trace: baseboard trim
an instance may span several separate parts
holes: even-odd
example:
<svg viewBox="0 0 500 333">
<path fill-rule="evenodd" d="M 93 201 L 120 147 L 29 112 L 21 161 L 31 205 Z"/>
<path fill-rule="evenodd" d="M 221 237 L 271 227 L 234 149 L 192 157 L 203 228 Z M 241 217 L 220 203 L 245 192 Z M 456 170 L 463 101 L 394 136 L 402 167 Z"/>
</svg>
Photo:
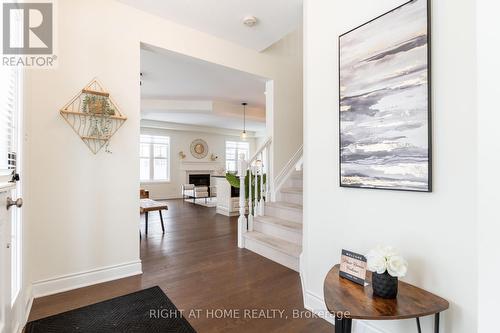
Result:
<svg viewBox="0 0 500 333">
<path fill-rule="evenodd" d="M 34 298 L 33 296 L 31 286 L 30 288 L 29 297 L 25 310 L 25 315 L 24 320 L 20 328 L 20 329 L 19 333 L 22 333 L 24 327 L 28 321 L 31 310 L 33 304 Z"/>
<path fill-rule="evenodd" d="M 387 333 L 375 327 L 364 321 L 355 320 L 357 321 L 353 321 L 354 327 L 354 332 L 359 333 Z"/>
<path fill-rule="evenodd" d="M 19 297 L 15 304 L 14 303 L 12 314 L 12 318 L 13 322 L 11 323 L 12 327 L 12 332 L 17 333 L 22 333 L 25 326 L 28 320 L 32 305 L 33 304 L 32 289 L 31 285 L 23 288 L 20 292 Z"/>
<path fill-rule="evenodd" d="M 334 316 L 330 313 L 328 311 L 325 304 L 323 299 L 319 296 L 312 292 L 306 290 L 304 298 L 305 304 L 304 302 L 304 307 L 315 314 L 319 317 L 327 321 L 332 324 L 334 324 Z"/>
<path fill-rule="evenodd" d="M 33 298 L 37 298 L 71 290 L 96 284 L 118 279 L 132 276 L 142 274 L 142 265 L 140 260 L 131 262 L 115 265 L 100 268 L 77 273 L 70 274 L 34 282 L 32 288 Z"/>
<path fill-rule="evenodd" d="M 304 307 L 314 313 L 319 317 L 325 320 L 334 325 L 334 316 L 329 313 L 327 309 L 323 298 L 310 291 L 306 291 L 304 299 Z M 373 326 L 369 323 L 364 321 L 358 320 L 353 320 L 353 332 L 360 333 L 387 333 Z"/>
<path fill-rule="evenodd" d="M 303 302 L 303 304 L 306 304 L 306 280 L 304 264 L 304 252 L 301 252 L 300 256 L 299 257 L 299 275 L 301 283 L 301 287 Z"/>
</svg>

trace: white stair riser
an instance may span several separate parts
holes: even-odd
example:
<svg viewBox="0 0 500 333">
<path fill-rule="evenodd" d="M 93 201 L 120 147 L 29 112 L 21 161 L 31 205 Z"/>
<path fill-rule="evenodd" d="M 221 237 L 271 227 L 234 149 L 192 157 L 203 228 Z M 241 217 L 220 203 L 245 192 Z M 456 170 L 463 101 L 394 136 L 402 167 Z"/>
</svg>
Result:
<svg viewBox="0 0 500 333">
<path fill-rule="evenodd" d="M 287 180 L 284 186 L 285 187 L 297 187 L 302 188 L 303 186 L 303 182 L 302 178 L 289 178 L 291 179 Z"/>
<path fill-rule="evenodd" d="M 295 193 L 283 192 L 281 193 L 280 194 L 280 200 L 285 202 L 302 205 L 303 203 L 303 197 L 302 193 Z"/>
<path fill-rule="evenodd" d="M 279 202 L 266 204 L 264 208 L 264 215 L 268 217 L 272 217 L 297 223 L 300 228 L 294 229 L 284 227 L 280 224 L 274 223 L 273 219 L 264 217 L 256 217 L 253 221 L 253 232 L 248 234 L 245 238 L 245 247 L 250 250 L 258 254 L 296 271 L 299 271 L 299 258 L 297 254 L 302 245 L 302 227 L 303 213 L 301 208 L 303 201 L 303 193 L 295 190 L 303 188 L 302 172 L 293 172 L 285 182 L 276 196 Z M 287 204 L 298 205 L 298 208 L 286 207 Z M 284 249 L 277 251 L 276 247 Z"/>
<path fill-rule="evenodd" d="M 302 230 L 295 231 L 290 229 L 284 228 L 279 227 L 273 224 L 260 221 L 257 218 L 254 222 L 254 230 L 262 233 L 268 235 L 278 238 L 300 245 L 302 244 Z"/>
<path fill-rule="evenodd" d="M 299 270 L 299 259 L 267 246 L 262 243 L 246 237 L 245 242 L 245 247 L 250 250 L 258 254 L 287 267 L 298 272 Z"/>
<path fill-rule="evenodd" d="M 265 209 L 265 215 L 274 217 L 299 223 L 302 223 L 303 218 L 302 216 L 303 214 L 301 210 L 283 208 L 270 206 L 266 206 Z"/>
</svg>

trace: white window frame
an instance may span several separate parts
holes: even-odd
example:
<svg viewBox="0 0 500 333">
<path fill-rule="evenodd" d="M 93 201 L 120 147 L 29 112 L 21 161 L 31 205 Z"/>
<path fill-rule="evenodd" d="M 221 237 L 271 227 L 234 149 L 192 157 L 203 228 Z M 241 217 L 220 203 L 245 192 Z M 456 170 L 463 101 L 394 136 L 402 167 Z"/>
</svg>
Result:
<svg viewBox="0 0 500 333">
<path fill-rule="evenodd" d="M 12 169 L 8 165 L 7 153 L 13 152 L 17 153 L 18 147 L 18 138 L 15 133 L 18 133 L 18 118 L 22 105 L 21 106 L 22 94 L 22 70 L 18 68 L 6 67 L 1 69 L 2 81 L 2 89 L 4 94 L 1 99 L 0 122 L 1 120 L 0 139 L 1 151 L 0 160 L 0 185 L 9 182 L 12 178 Z M 10 135 L 6 134 L 10 131 Z"/>
<path fill-rule="evenodd" d="M 21 173 L 22 169 L 22 138 L 24 83 L 24 69 L 21 67 L 13 67 L 5 66 L 0 69 L 2 95 L 0 99 L 0 126 L 3 126 L 0 130 L 0 153 L 0 186 L 6 188 L 11 188 L 9 196 L 16 198 L 22 197 L 22 186 L 19 181 L 14 185 L 10 183 L 14 169 L 16 173 Z M 10 237 L 11 241 L 10 262 L 10 302 L 12 314 L 20 308 L 21 298 L 24 277 L 23 244 L 23 222 L 21 209 L 12 209 L 10 213 L 10 224 L 11 222 Z M 19 16 L 16 15 L 12 27 L 11 35 L 17 40 L 21 37 L 22 25 Z M 9 163 L 7 153 L 16 153 L 15 166 Z M 11 134 L 9 136 L 5 130 Z"/>
<path fill-rule="evenodd" d="M 237 140 L 226 140 L 225 143 L 225 167 L 227 172 L 236 172 L 238 168 L 238 163 L 239 157 L 241 150 L 237 145 L 235 157 L 235 160 L 231 159 L 227 159 L 228 143 L 235 143 L 240 144 L 242 143 L 247 145 L 248 147 L 247 154 L 247 158 L 250 158 L 250 146 L 249 142 L 245 141 Z M 233 161 L 235 162 L 236 170 L 229 170 L 227 166 L 228 165 L 227 161 Z"/>
<path fill-rule="evenodd" d="M 149 158 L 149 179 L 140 179 L 140 183 L 166 183 L 170 182 L 171 165 L 171 161 L 170 136 L 158 135 L 140 134 L 140 144 L 149 144 L 149 156 L 139 156 L 139 159 Z M 155 160 L 166 160 L 167 172 L 166 179 L 155 179 L 155 169 L 154 171 Z M 162 145 L 166 146 L 167 152 L 166 157 L 154 157 L 154 149 L 155 145 Z"/>
</svg>

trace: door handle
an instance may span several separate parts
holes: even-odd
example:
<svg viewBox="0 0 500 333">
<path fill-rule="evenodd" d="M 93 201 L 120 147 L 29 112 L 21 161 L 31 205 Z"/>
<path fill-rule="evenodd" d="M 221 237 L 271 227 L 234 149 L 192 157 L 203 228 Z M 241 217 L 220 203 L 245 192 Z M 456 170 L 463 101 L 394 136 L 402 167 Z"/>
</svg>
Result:
<svg viewBox="0 0 500 333">
<path fill-rule="evenodd" d="M 10 207 L 15 205 L 15 206 L 19 208 L 22 207 L 23 203 L 23 202 L 22 198 L 18 198 L 18 199 L 14 201 L 11 197 L 7 197 L 7 201 L 6 208 L 9 209 Z"/>
</svg>

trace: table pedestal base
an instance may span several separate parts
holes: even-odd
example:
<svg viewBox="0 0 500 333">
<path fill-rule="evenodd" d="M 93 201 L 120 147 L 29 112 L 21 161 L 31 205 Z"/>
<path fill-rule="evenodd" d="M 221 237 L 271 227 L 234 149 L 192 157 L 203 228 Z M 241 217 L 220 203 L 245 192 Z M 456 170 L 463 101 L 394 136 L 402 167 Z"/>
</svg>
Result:
<svg viewBox="0 0 500 333">
<path fill-rule="evenodd" d="M 343 317 L 337 317 L 336 315 L 335 320 L 335 333 L 351 333 L 352 329 L 352 319 Z"/>
</svg>

